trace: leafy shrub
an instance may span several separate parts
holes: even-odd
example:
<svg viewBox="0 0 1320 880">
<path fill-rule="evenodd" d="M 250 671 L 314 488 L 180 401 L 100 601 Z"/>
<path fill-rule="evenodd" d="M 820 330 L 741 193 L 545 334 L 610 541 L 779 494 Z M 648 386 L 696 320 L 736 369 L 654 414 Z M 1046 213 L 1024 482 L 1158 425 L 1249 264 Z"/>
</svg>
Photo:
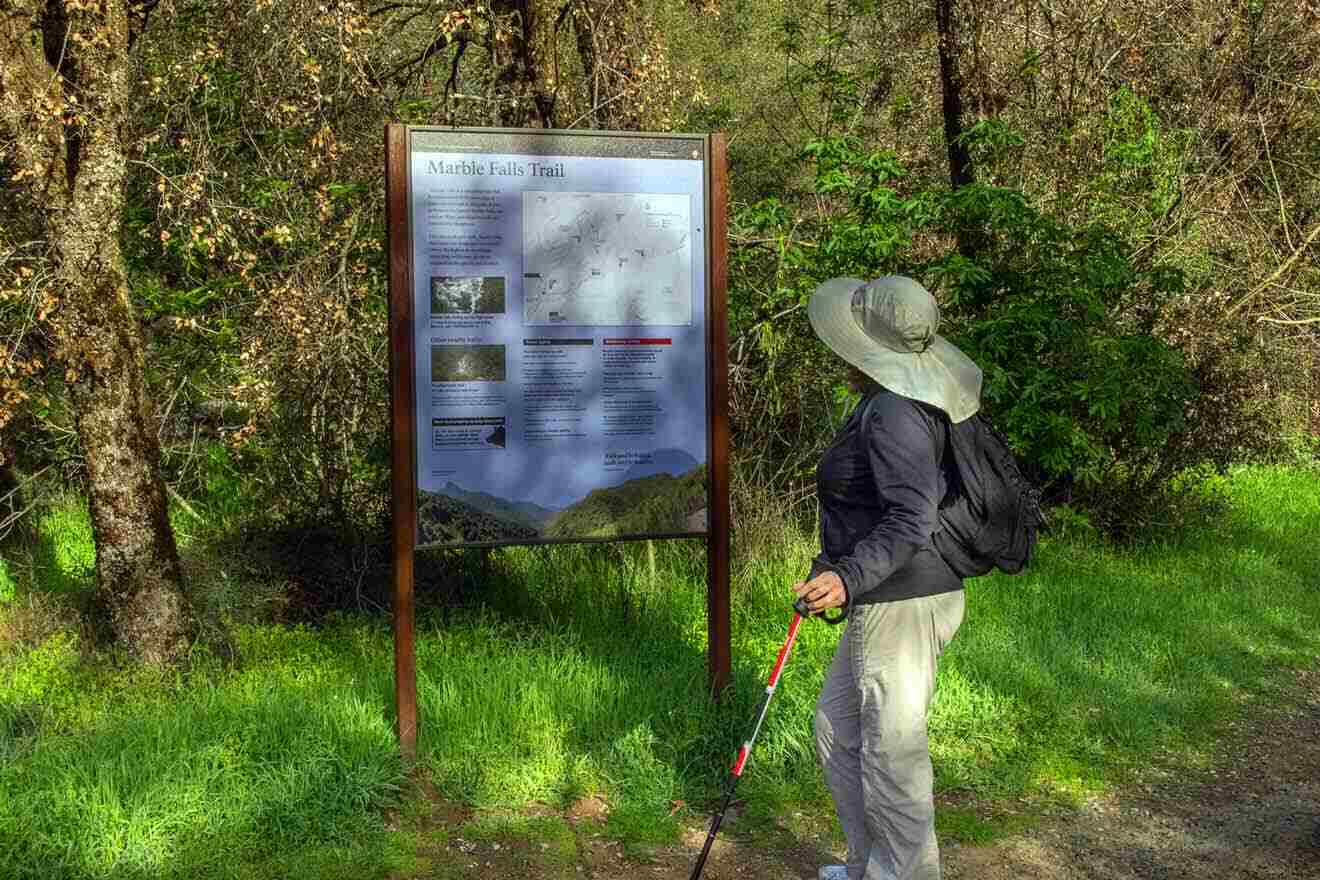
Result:
<svg viewBox="0 0 1320 880">
<path fill-rule="evenodd" d="M 818 282 L 837 276 L 868 278 L 896 272 L 920 279 L 942 299 L 943 332 L 978 362 L 985 374 L 983 405 L 1055 499 L 1071 499 L 1091 512 L 1098 524 L 1114 533 L 1167 512 L 1171 476 L 1219 458 L 1201 452 L 1197 441 L 1213 426 L 1193 419 L 1201 390 L 1189 359 L 1159 331 L 1175 299 L 1187 294 L 1183 272 L 1143 261 L 1123 233 L 1099 224 L 1075 225 L 1045 214 L 1017 190 L 974 183 L 951 192 L 945 188 L 913 186 L 893 154 L 864 150 L 856 140 L 835 137 L 808 144 L 804 156 L 814 167 L 815 211 L 794 211 L 775 199 L 752 206 L 738 215 L 737 235 L 756 244 L 737 253 L 731 307 L 735 340 L 752 340 L 751 355 L 734 350 L 736 445 L 759 459 L 806 439 L 809 452 L 794 450 L 797 469 L 776 478 L 807 484 L 816 455 L 835 421 L 838 366 L 811 334 L 802 310 Z M 737 381 L 740 368 L 757 387 L 748 407 Z"/>
<path fill-rule="evenodd" d="M 1181 272 L 1139 264 L 1129 243 L 1115 231 L 1099 226 L 1079 228 L 1050 218 L 1028 204 L 1020 192 L 973 184 L 942 199 L 938 224 L 957 232 L 973 231 L 978 247 L 970 257 L 955 253 L 917 268 L 943 287 L 952 320 L 952 338 L 985 370 L 983 404 L 1041 480 L 1066 497 L 1075 496 L 1111 531 L 1146 516 L 1142 508 L 1160 499 L 1171 476 L 1204 460 L 1193 446 L 1172 444 L 1187 432 L 1187 415 L 1199 392 L 1183 353 L 1154 333 L 1162 308 L 1185 288 Z"/>
</svg>

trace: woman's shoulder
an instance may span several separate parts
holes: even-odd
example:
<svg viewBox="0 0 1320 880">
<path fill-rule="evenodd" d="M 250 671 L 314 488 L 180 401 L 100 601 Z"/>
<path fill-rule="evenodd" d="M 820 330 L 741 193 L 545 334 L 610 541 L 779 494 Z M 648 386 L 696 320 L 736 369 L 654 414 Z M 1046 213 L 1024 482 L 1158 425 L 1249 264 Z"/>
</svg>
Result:
<svg viewBox="0 0 1320 880">
<path fill-rule="evenodd" d="M 863 422 L 863 429 L 870 438 L 870 442 L 886 444 L 891 443 L 935 443 L 938 448 L 944 437 L 945 414 L 939 407 L 892 392 L 885 388 L 880 388 L 862 404 L 868 407 Z"/>
<path fill-rule="evenodd" d="M 938 425 L 944 414 L 940 409 L 930 404 L 900 395 L 882 386 L 877 386 L 860 405 L 867 407 L 867 418 L 869 422 L 889 423 L 918 421 L 931 425 Z"/>
</svg>

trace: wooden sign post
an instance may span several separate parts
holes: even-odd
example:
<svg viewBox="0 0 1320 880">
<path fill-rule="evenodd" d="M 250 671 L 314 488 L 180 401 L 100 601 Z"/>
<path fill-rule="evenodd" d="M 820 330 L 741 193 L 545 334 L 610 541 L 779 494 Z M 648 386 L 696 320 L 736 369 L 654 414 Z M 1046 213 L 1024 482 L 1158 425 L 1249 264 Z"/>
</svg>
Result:
<svg viewBox="0 0 1320 880">
<path fill-rule="evenodd" d="M 724 132 L 710 134 L 709 176 L 710 210 L 710 273 L 708 279 L 708 304 L 710 416 L 710 531 L 707 539 L 708 567 L 708 676 L 712 693 L 717 699 L 730 682 L 731 666 L 730 551 L 731 517 L 729 474 L 730 438 L 728 416 L 727 221 L 728 189 L 727 144 Z"/>
<path fill-rule="evenodd" d="M 414 633 L 414 561 L 416 530 L 416 432 L 414 426 L 415 390 L 411 239 L 411 224 L 408 214 L 408 149 L 406 129 L 398 124 L 386 126 L 386 169 L 390 318 L 392 457 L 391 467 L 393 616 L 397 733 L 403 760 L 410 762 L 416 759 L 417 719 L 417 696 Z"/>
</svg>

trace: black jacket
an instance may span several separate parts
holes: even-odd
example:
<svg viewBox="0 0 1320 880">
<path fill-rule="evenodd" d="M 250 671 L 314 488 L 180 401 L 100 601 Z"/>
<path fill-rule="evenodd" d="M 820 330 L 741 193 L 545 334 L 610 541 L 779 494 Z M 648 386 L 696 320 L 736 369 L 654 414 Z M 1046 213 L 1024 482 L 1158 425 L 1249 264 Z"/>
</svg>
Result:
<svg viewBox="0 0 1320 880">
<path fill-rule="evenodd" d="M 945 450 L 947 417 L 936 408 L 874 386 L 865 396 L 823 455 L 816 474 L 821 526 L 821 552 L 812 563 L 811 577 L 828 570 L 838 573 L 847 588 L 850 605 L 893 601 L 961 589 L 962 582 L 933 547 L 932 536 L 939 526 L 938 509 L 947 487 L 942 462 Z"/>
</svg>

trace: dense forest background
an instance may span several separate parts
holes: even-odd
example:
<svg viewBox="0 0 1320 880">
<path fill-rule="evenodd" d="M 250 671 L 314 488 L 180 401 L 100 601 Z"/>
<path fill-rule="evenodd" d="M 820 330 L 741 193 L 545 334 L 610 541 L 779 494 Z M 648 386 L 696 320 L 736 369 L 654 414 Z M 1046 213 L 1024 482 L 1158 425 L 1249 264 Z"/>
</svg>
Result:
<svg viewBox="0 0 1320 880">
<path fill-rule="evenodd" d="M 0 542 L 18 549 L 44 500 L 73 486 L 88 498 L 97 546 L 97 608 L 117 638 L 147 660 L 172 656 L 194 631 L 168 509 L 180 505 L 230 535 L 289 541 L 321 596 L 362 597 L 363 576 L 388 560 L 389 450 L 382 129 L 388 123 L 729 132 L 731 168 L 730 348 L 736 539 L 746 552 L 782 518 L 810 521 L 813 461 L 848 403 L 839 366 L 812 337 L 803 306 L 817 282 L 838 275 L 912 274 L 938 295 L 948 335 L 985 368 L 984 404 L 1055 504 L 1119 537 L 1163 533 L 1203 510 L 1194 475 L 1252 459 L 1314 458 L 1320 423 L 1320 8 L 1315 2 L 1094 0 L 1001 2 L 829 0 L 494 0 L 468 4 L 446 0 L 108 0 L 2 0 L 0 25 Z"/>
</svg>

